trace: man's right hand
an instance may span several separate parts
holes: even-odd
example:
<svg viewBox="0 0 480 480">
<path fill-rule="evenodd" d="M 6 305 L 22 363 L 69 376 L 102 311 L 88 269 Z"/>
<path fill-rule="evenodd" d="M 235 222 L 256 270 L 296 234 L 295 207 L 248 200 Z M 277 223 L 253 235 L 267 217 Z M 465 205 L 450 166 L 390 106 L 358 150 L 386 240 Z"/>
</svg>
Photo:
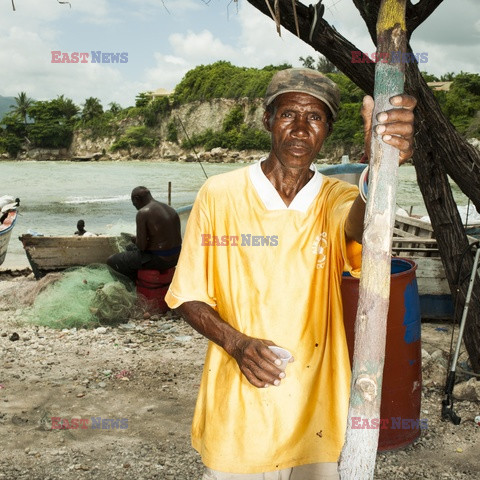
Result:
<svg viewBox="0 0 480 480">
<path fill-rule="evenodd" d="M 277 367 L 282 363 L 278 358 L 268 347 L 274 345 L 272 341 L 253 338 L 238 332 L 233 341 L 223 347 L 237 362 L 240 369 L 243 374 L 251 384 L 259 388 L 264 388 L 272 385 L 279 386 L 281 379 L 285 377 L 285 373 Z"/>
<path fill-rule="evenodd" d="M 277 356 L 267 347 L 274 342 L 250 337 L 240 332 L 224 321 L 214 309 L 206 303 L 198 301 L 188 301 L 179 306 L 178 310 L 187 322 L 198 332 L 221 347 L 236 360 L 241 372 L 253 386 L 263 388 L 273 385 L 277 386 L 285 375 L 283 371 L 275 365 L 275 361 L 281 363 Z"/>
</svg>

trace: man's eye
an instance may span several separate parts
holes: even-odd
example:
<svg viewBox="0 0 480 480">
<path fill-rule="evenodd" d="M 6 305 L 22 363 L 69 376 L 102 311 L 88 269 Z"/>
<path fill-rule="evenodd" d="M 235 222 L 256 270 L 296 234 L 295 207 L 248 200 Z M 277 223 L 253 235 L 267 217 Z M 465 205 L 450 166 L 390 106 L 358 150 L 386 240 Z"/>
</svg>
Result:
<svg viewBox="0 0 480 480">
<path fill-rule="evenodd" d="M 280 117 L 287 118 L 291 117 L 291 113 L 289 112 L 284 112 L 280 115 L 282 116 Z"/>
<path fill-rule="evenodd" d="M 321 117 L 321 116 L 316 114 L 312 114 L 311 116 L 311 120 L 316 121 L 320 121 L 322 122 L 326 120 Z"/>
</svg>

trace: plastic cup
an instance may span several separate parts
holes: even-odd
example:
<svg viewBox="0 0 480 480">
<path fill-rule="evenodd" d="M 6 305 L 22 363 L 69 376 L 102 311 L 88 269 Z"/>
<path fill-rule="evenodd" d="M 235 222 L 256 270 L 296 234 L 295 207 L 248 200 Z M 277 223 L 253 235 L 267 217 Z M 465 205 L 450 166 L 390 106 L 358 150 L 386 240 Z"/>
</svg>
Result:
<svg viewBox="0 0 480 480">
<path fill-rule="evenodd" d="M 275 365 L 281 370 L 285 371 L 287 365 L 292 357 L 292 354 L 287 350 L 283 348 L 275 346 L 268 346 L 269 349 L 278 356 L 281 361 L 281 365 Z"/>
</svg>

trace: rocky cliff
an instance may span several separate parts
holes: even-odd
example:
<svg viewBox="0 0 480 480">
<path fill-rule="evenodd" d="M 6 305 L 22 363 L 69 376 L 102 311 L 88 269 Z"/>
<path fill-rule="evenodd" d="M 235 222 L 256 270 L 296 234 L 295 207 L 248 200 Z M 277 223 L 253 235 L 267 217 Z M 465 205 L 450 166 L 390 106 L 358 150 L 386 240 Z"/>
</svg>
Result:
<svg viewBox="0 0 480 480">
<path fill-rule="evenodd" d="M 255 128 L 261 129 L 263 110 L 260 100 L 252 101 L 245 99 L 238 100 L 226 99 L 215 99 L 208 102 L 194 102 L 175 108 L 159 121 L 158 126 L 154 128 L 154 133 L 159 142 L 157 146 L 152 148 L 144 147 L 135 147 L 114 152 L 110 150 L 117 136 L 99 137 L 92 140 L 92 132 L 88 130 L 76 130 L 67 156 L 71 159 L 78 160 L 88 160 L 95 156 L 105 160 L 151 159 L 173 161 L 196 161 L 195 151 L 181 149 L 180 144 L 189 137 L 199 134 L 209 129 L 214 131 L 221 130 L 225 118 L 233 108 L 239 105 L 243 106 L 245 117 L 245 123 Z M 219 148 L 206 152 L 198 149 L 197 154 L 203 161 L 220 162 L 250 161 L 260 157 L 265 152 L 235 152 Z M 167 136 L 167 125 L 173 120 L 177 125 L 178 139 L 176 143 L 165 140 Z M 128 119 L 128 121 L 123 121 L 119 129 L 120 134 L 132 126 L 137 126 L 141 123 L 135 119 Z"/>
<path fill-rule="evenodd" d="M 209 129 L 213 131 L 221 131 L 225 119 L 234 108 L 242 107 L 245 125 L 262 131 L 263 108 L 261 99 L 252 100 L 245 98 L 240 100 L 226 99 L 216 99 L 204 102 L 192 102 L 173 109 L 159 118 L 156 126 L 149 130 L 155 140 L 155 147 L 129 147 L 113 151 L 111 147 L 130 127 L 138 127 L 144 125 L 142 117 L 132 117 L 124 118 L 115 123 L 114 133 L 107 135 L 101 135 L 91 129 L 76 129 L 69 149 L 54 149 L 26 148 L 17 158 L 21 160 L 68 160 L 79 161 L 102 160 L 125 161 L 136 159 L 149 159 L 163 161 L 196 161 L 197 157 L 203 161 L 215 163 L 222 162 L 229 163 L 254 161 L 268 153 L 264 151 L 232 151 L 227 149 L 217 148 L 207 151 L 198 147 L 196 151 L 183 149 L 181 146 L 184 141 Z M 349 154 L 352 162 L 358 160 L 362 154 L 361 149 L 345 151 L 341 146 L 335 149 L 330 148 L 321 162 L 338 163 L 344 154 Z M 168 141 L 168 125 L 174 121 L 176 125 L 178 142 Z"/>
</svg>

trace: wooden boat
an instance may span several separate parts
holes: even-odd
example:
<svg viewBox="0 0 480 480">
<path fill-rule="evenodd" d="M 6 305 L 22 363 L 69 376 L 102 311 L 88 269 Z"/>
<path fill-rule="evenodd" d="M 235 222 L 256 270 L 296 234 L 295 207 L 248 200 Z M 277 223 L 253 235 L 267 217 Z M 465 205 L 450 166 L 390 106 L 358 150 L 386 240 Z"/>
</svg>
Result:
<svg viewBox="0 0 480 480">
<path fill-rule="evenodd" d="M 394 256 L 404 257 L 414 260 L 418 266 L 416 274 L 419 292 L 422 317 L 436 319 L 449 318 L 453 317 L 454 309 L 451 293 L 432 227 L 428 222 L 410 216 L 396 215 L 392 252 Z M 475 231 L 467 228 L 466 231 L 468 239 L 471 245 L 479 239 L 476 235 L 471 235 Z"/>
<path fill-rule="evenodd" d="M 84 266 L 95 263 L 105 263 L 109 256 L 120 251 L 120 245 L 121 237 L 107 236 L 37 236 L 26 234 L 19 237 L 24 247 L 25 251 L 36 280 L 49 273 L 64 270 L 71 267 Z"/>
<path fill-rule="evenodd" d="M 8 210 L 7 216 L 4 220 L 0 225 L 0 266 L 4 262 L 7 252 L 8 246 L 12 231 L 14 227 L 17 217 L 17 213 L 16 209 Z"/>
<path fill-rule="evenodd" d="M 417 265 L 416 275 L 420 299 L 420 309 L 423 318 L 450 318 L 453 314 L 453 303 L 445 271 L 433 233 L 433 229 L 429 223 L 416 218 L 404 216 L 396 214 L 392 247 L 392 255 L 412 259 Z"/>
<path fill-rule="evenodd" d="M 68 268 L 88 265 L 96 263 L 105 264 L 109 256 L 123 250 L 130 241 L 131 234 L 123 234 L 119 236 L 108 236 L 104 235 L 94 236 L 39 236 L 24 234 L 18 238 L 23 244 L 29 262 L 36 279 L 42 278 L 48 273 L 64 270 Z M 176 210 L 180 217 L 183 235 L 187 218 L 193 205 L 189 205 Z"/>
</svg>

